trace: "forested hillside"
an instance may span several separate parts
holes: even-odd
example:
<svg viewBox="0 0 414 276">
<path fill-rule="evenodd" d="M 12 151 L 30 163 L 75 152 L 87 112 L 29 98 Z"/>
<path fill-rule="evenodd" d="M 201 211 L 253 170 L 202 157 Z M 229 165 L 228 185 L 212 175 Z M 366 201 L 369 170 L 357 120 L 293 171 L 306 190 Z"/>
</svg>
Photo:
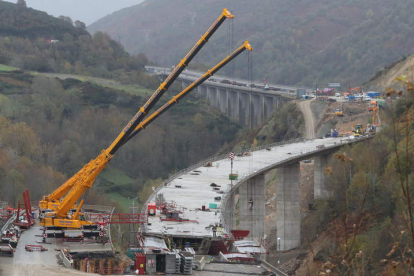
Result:
<svg viewBox="0 0 414 276">
<path fill-rule="evenodd" d="M 203 56 L 196 61 L 211 65 L 229 52 L 231 39 L 235 47 L 246 39 L 250 40 L 254 49 L 254 78 L 284 84 L 301 84 L 309 86 L 316 82 L 322 86 L 329 82 L 349 83 L 353 86 L 365 82 L 381 68 L 412 53 L 414 42 L 414 31 L 411 27 L 414 23 L 414 7 L 411 0 L 363 0 L 359 1 L 351 0 L 242 0 L 211 1 L 197 0 L 179 0 L 175 1 L 149 0 L 143 3 L 114 13 L 100 20 L 87 28 L 93 32 L 100 30 L 121 41 L 128 51 L 134 54 L 143 53 L 151 60 L 163 65 L 172 65 L 177 63 L 196 39 L 200 36 L 219 14 L 222 8 L 227 7 L 235 14 L 233 36 L 229 26 L 222 27 L 203 50 Z M 238 60 L 235 67 L 238 76 L 247 77 L 247 61 Z M 231 65 L 226 70 L 230 75 Z"/>
<path fill-rule="evenodd" d="M 92 36 L 87 32 L 83 23 L 79 21 L 72 23 L 71 19 L 67 17 L 56 18 L 40 11 L 7 2 L 0 1 L 0 63 L 9 65 L 17 68 L 42 72 L 53 72 L 83 74 L 104 77 L 117 78 L 126 82 L 143 81 L 142 70 L 147 61 L 144 55 L 132 56 L 125 51 L 123 46 L 101 33 L 97 33 Z"/>
<path fill-rule="evenodd" d="M 61 80 L 19 73 L 2 72 L 0 76 L 0 187 L 0 199 L 14 204 L 24 188 L 29 188 L 33 199 L 38 199 L 41 195 L 51 192 L 54 187 L 63 183 L 65 179 L 78 171 L 87 162 L 96 156 L 113 141 L 129 120 L 150 95 L 142 92 L 140 96 L 134 96 L 121 91 L 73 79 Z M 205 103 L 193 95 L 182 101 L 127 144 L 118 152 L 97 182 L 95 191 L 102 191 L 118 201 L 137 194 L 144 186 L 147 180 L 166 177 L 172 172 L 186 167 L 217 152 L 222 145 L 235 139 L 240 127 L 213 109 L 209 109 Z M 163 103 L 172 96 L 167 95 L 160 101 Z M 173 88 L 171 93 L 178 92 Z"/>
</svg>

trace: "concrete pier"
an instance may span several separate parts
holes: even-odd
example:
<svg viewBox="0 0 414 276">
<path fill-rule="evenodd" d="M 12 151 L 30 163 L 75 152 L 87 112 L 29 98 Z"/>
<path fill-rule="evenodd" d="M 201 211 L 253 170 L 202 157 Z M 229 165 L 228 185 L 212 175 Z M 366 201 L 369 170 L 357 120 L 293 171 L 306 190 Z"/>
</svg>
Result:
<svg viewBox="0 0 414 276">
<path fill-rule="evenodd" d="M 235 206 L 235 193 L 231 193 L 226 203 L 225 213 L 223 214 L 222 214 L 227 225 L 230 230 L 236 229 L 236 225 Z"/>
<path fill-rule="evenodd" d="M 251 231 L 249 237 L 256 238 L 263 238 L 264 234 L 265 203 L 265 174 L 261 174 L 256 176 L 249 179 L 245 182 L 239 187 L 239 229 Z"/>
<path fill-rule="evenodd" d="M 277 177 L 277 193 L 276 197 L 277 205 L 277 216 L 276 220 L 277 228 L 277 238 L 280 238 L 280 250 L 288 250 L 300 246 L 301 228 L 300 203 L 300 166 L 298 162 L 292 164 L 276 169 Z"/>
<path fill-rule="evenodd" d="M 328 162 L 328 155 L 319 155 L 314 158 L 314 198 L 317 199 L 328 199 L 329 197 L 329 192 L 327 188 L 327 177 L 325 173 L 325 170 L 327 166 Z"/>
</svg>

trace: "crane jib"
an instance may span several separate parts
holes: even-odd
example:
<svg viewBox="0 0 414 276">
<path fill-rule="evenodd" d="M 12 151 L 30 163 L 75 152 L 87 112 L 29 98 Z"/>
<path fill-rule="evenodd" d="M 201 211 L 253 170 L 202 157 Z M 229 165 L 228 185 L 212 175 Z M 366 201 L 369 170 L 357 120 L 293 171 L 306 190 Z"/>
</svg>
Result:
<svg viewBox="0 0 414 276">
<path fill-rule="evenodd" d="M 248 41 L 245 41 L 243 45 L 241 46 L 211 69 L 206 72 L 205 74 L 195 81 L 165 104 L 152 114 L 144 121 L 138 125 L 128 138 L 125 141 L 121 146 L 123 145 L 131 139 L 147 126 L 153 121 L 184 97 L 204 82 L 210 77 L 223 67 L 240 54 L 247 49 L 252 52 L 252 48 Z"/>
<path fill-rule="evenodd" d="M 136 134 L 136 127 L 148 125 L 154 119 L 173 105 L 182 97 L 196 87 L 203 81 L 212 75 L 213 70 L 208 71 L 208 75 L 204 76 L 199 83 L 194 84 L 186 90 L 174 97 L 172 102 L 164 106 L 148 118 L 150 120 L 142 121 L 145 117 L 181 73 L 189 64 L 194 57 L 208 41 L 209 39 L 225 20 L 225 19 L 234 17 L 227 9 L 223 9 L 223 12 L 201 37 L 165 80 L 154 93 L 127 124 L 118 136 L 107 149 L 103 150 L 100 155 L 87 164 L 77 173 L 69 179 L 49 196 L 44 196 L 39 204 L 42 209 L 53 209 L 57 219 L 64 222 L 57 222 L 61 224 L 66 223 L 67 213 L 82 196 L 86 197 L 87 193 L 92 186 L 96 178 L 106 166 L 112 158 L 114 153 L 124 144 Z M 221 62 L 217 68 L 224 66 L 230 59 Z M 46 222 L 56 225 L 50 219 Z"/>
<path fill-rule="evenodd" d="M 113 155 L 122 145 L 126 142 L 133 131 L 142 121 L 148 113 L 168 89 L 181 73 L 188 65 L 194 57 L 201 49 L 207 42 L 208 40 L 220 26 L 226 18 L 233 18 L 234 16 L 225 9 L 223 9 L 223 13 L 219 17 L 208 29 L 204 35 L 200 38 L 187 54 L 174 69 L 166 79 L 148 100 L 144 106 L 140 110 L 128 123 L 123 130 L 113 142 L 108 149 L 109 153 Z"/>
</svg>

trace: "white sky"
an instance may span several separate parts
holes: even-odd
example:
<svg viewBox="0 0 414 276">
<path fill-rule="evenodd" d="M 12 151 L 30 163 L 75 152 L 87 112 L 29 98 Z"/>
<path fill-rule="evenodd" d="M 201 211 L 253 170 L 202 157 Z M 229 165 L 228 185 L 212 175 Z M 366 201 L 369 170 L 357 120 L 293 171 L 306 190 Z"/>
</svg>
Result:
<svg viewBox="0 0 414 276">
<path fill-rule="evenodd" d="M 74 21 L 78 20 L 83 21 L 86 25 L 90 25 L 92 23 L 105 16 L 121 9 L 141 3 L 144 0 L 26 0 L 27 6 L 35 9 L 44 11 L 51 15 L 57 17 L 61 15 L 69 16 Z M 9 2 L 16 3 L 18 0 L 3 0 Z"/>
</svg>

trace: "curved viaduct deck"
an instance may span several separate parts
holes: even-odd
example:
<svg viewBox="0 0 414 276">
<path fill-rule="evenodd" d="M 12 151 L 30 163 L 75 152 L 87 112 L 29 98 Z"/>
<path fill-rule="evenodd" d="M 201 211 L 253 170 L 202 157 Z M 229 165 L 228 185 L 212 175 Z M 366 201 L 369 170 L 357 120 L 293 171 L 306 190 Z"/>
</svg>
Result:
<svg viewBox="0 0 414 276">
<path fill-rule="evenodd" d="M 148 222 L 143 229 L 144 234 L 149 235 L 202 239 L 214 240 L 232 237 L 230 231 L 233 227 L 232 216 L 234 209 L 229 203 L 234 197 L 234 191 L 242 184 L 263 174 L 272 169 L 288 166 L 298 161 L 311 158 L 315 156 L 324 155 L 346 144 L 358 142 L 371 137 L 356 139 L 349 139 L 333 138 L 306 140 L 302 139 L 285 143 L 275 144 L 259 148 L 251 152 L 251 156 L 235 157 L 233 172 L 238 173 L 239 179 L 231 185 L 229 180 L 230 166 L 230 160 L 225 156 L 221 156 L 204 161 L 178 173 L 167 180 L 158 188 L 148 200 L 147 204 L 155 201 L 155 196 L 162 193 L 166 201 L 175 203 L 177 210 L 181 211 L 180 217 L 191 220 L 187 222 L 167 221 L 161 221 L 160 216 L 150 216 Z M 255 207 L 260 209 L 258 205 L 263 205 L 257 214 L 264 223 L 264 191 L 263 199 L 256 202 Z M 219 230 L 215 238 L 210 226 L 219 223 L 223 224 L 223 228 Z M 208 211 L 201 211 L 203 205 L 209 208 L 209 203 L 217 203 L 219 208 Z M 211 182 L 220 185 L 220 191 L 212 189 Z M 214 162 L 212 167 L 204 167 L 208 161 Z M 255 237 L 263 237 L 263 233 L 258 233 Z M 221 197 L 221 201 L 215 201 L 215 197 Z M 250 222 L 255 224 L 254 219 L 249 218 Z M 287 242 L 286 248 L 291 247 Z M 264 176 L 262 185 L 264 190 Z"/>
</svg>

